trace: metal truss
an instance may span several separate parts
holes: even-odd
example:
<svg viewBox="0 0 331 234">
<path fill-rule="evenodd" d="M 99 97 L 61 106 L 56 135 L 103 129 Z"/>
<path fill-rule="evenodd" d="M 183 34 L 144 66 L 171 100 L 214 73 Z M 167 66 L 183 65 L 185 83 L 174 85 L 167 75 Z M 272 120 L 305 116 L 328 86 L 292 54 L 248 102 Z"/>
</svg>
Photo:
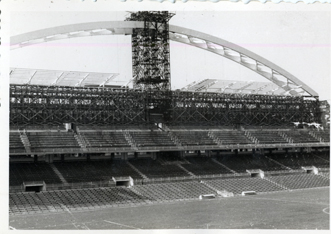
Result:
<svg viewBox="0 0 331 234">
<path fill-rule="evenodd" d="M 302 97 L 280 96 L 261 95 L 241 94 L 226 94 L 210 93 L 188 92 L 172 92 L 172 107 L 171 111 L 172 117 L 172 123 L 190 123 L 194 124 L 203 123 L 212 123 L 218 125 L 279 125 L 292 124 L 292 122 L 314 122 L 319 123 L 321 116 L 318 100 L 306 100 Z"/>
<path fill-rule="evenodd" d="M 83 125 L 111 124 L 125 124 L 146 122 L 145 109 L 145 96 L 139 91 L 130 89 L 118 89 L 94 88 L 66 87 L 26 86 L 28 85 L 10 85 L 10 123 L 14 125 L 27 125 L 31 124 L 36 125 L 42 124 L 61 125 L 64 123 L 71 123 Z"/>
<path fill-rule="evenodd" d="M 321 113 L 319 100 L 307 99 L 303 97 L 261 95 L 237 94 L 203 93 L 195 92 L 165 91 L 150 90 L 145 91 L 129 89 L 88 88 L 76 87 L 54 87 L 19 85 L 10 85 L 10 123 L 14 125 L 43 124 L 55 124 L 72 123 L 80 125 L 129 124 L 161 122 L 174 123 L 193 123 L 197 124 L 206 123 L 214 123 L 218 125 L 232 125 L 236 124 L 247 125 L 282 125 L 294 122 L 321 123 Z"/>
<path fill-rule="evenodd" d="M 143 11 L 141 12 L 131 13 L 131 16 L 125 20 L 132 21 L 144 21 L 144 29 L 139 28 L 133 29 L 132 38 L 132 55 L 133 77 L 133 88 L 136 89 L 146 90 L 150 89 L 163 90 L 171 90 L 170 77 L 170 62 L 169 39 L 169 27 L 168 22 L 174 14 L 169 13 L 165 11 L 161 12 L 153 12 Z"/>
<path fill-rule="evenodd" d="M 255 72 L 285 90 L 283 95 L 300 96 L 307 96 L 318 97 L 318 93 L 311 88 L 292 74 L 266 59 L 248 50 L 230 42 L 214 36 L 178 26 L 169 25 L 169 39 L 175 41 L 187 44 L 216 54 L 229 59 Z M 107 35 L 132 35 L 135 29 L 144 29 L 146 25 L 140 21 L 111 21 L 109 22 L 100 22 L 86 23 L 71 25 L 67 25 L 35 31 L 11 37 L 11 49 L 20 48 L 40 43 L 50 42 L 56 40 L 88 36 Z"/>
</svg>

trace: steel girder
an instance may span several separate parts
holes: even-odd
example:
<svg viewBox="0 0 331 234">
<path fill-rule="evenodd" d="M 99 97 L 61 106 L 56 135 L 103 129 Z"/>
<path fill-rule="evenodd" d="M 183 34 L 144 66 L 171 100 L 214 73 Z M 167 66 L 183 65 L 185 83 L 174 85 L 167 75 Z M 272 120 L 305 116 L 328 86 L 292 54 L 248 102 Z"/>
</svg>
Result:
<svg viewBox="0 0 331 234">
<path fill-rule="evenodd" d="M 305 95 L 314 97 L 318 97 L 317 92 L 290 73 L 264 58 L 248 50 L 230 42 L 214 36 L 189 29 L 181 27 L 169 25 L 170 39 L 179 42 L 194 46 L 227 58 L 244 66 L 250 69 L 286 90 L 284 94 L 295 96 Z M 40 43 L 63 39 L 87 36 L 108 35 L 132 35 L 134 29 L 142 29 L 145 27 L 144 22 L 130 21 L 112 21 L 108 22 L 99 22 L 68 25 L 45 29 L 19 35 L 11 37 L 11 48 L 13 49 Z"/>
<path fill-rule="evenodd" d="M 115 90 L 100 88 L 57 87 L 12 85 L 10 88 L 10 123 L 15 125 L 36 124 L 50 124 L 57 125 L 65 123 L 86 124 L 125 124 L 145 122 L 145 97 L 139 91 L 131 90 Z"/>
<path fill-rule="evenodd" d="M 259 95 L 220 94 L 214 93 L 182 92 L 172 92 L 172 107 L 171 111 L 172 117 L 172 123 L 190 123 L 194 124 L 203 123 L 213 123 L 219 125 L 233 125 L 237 124 L 244 125 L 277 125 L 292 124 L 292 122 L 320 122 L 319 100 L 306 100 L 302 97 L 279 96 Z"/>
<path fill-rule="evenodd" d="M 320 105 L 318 100 L 307 100 L 303 97 L 256 95 L 249 95 L 189 92 L 169 91 L 160 91 L 154 90 L 144 91 L 129 89 L 85 88 L 77 87 L 50 87 L 42 86 L 10 85 L 10 123 L 15 125 L 36 124 L 53 124 L 72 123 L 84 125 L 99 124 L 125 124 L 150 123 L 154 121 L 150 116 L 162 115 L 158 121 L 176 123 L 213 123 L 223 125 L 243 124 L 248 125 L 281 125 L 296 122 L 319 123 L 321 119 Z"/>
<path fill-rule="evenodd" d="M 144 29 L 139 28 L 133 29 L 132 38 L 132 49 L 133 83 L 133 89 L 149 90 L 148 89 L 162 90 L 166 91 L 171 89 L 170 78 L 170 60 L 169 37 L 169 27 L 168 22 L 173 15 L 165 11 L 161 12 L 151 12 L 145 11 L 133 13 L 125 20 L 132 21 L 144 21 Z"/>
</svg>

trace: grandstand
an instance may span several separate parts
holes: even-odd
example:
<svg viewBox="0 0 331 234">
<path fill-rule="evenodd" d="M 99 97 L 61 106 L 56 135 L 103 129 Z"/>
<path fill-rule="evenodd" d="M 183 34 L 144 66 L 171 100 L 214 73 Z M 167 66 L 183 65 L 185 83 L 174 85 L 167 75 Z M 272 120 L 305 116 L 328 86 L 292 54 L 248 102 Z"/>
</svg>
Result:
<svg viewBox="0 0 331 234">
<path fill-rule="evenodd" d="M 273 64 L 262 58 L 263 65 L 269 68 L 274 76 L 268 83 L 212 80 L 208 79 L 187 86 L 180 90 L 170 90 L 170 76 L 169 39 L 184 40 L 176 36 L 176 27 L 170 27 L 168 21 L 175 15 L 167 12 L 134 12 L 125 22 L 129 26 L 138 21 L 133 29 L 124 32 L 132 35 L 133 89 L 114 81 L 117 74 L 75 72 L 69 71 L 52 71 L 13 68 L 11 72 L 10 99 L 10 151 L 9 212 L 11 216 L 56 212 L 157 203 L 167 201 L 183 201 L 200 199 L 206 195 L 213 197 L 240 196 L 247 191 L 259 194 L 308 188 L 329 187 L 329 158 L 330 134 L 329 125 L 323 123 L 321 105 L 316 92 L 285 71 L 277 68 L 287 83 L 280 80 Z M 234 60 L 230 43 L 229 48 L 223 47 L 229 59 Z M 159 33 L 155 33 L 154 20 L 164 26 Z M 238 47 L 236 53 L 244 54 L 251 55 L 250 52 Z M 12 41 L 23 47 L 23 42 L 16 38 Z M 269 76 L 257 69 L 262 76 Z M 202 40 L 204 34 L 196 34 Z M 309 126 L 303 123 L 316 123 Z M 247 67 L 249 63 L 241 62 Z M 215 41 L 221 43 L 221 39 Z"/>
</svg>

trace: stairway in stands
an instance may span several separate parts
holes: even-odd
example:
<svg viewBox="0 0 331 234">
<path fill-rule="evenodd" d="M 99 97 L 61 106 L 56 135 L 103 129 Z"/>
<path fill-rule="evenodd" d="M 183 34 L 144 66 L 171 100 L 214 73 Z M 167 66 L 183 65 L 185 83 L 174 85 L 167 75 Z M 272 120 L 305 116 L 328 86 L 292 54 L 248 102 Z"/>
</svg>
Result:
<svg viewBox="0 0 331 234">
<path fill-rule="evenodd" d="M 49 164 L 52 169 L 54 172 L 59 178 L 64 185 L 68 185 L 68 183 L 61 173 L 56 167 L 53 163 L 51 163 Z"/>
<path fill-rule="evenodd" d="M 133 165 L 128 161 L 125 162 L 135 171 L 144 179 L 148 179 L 148 177 L 139 170 Z"/>
<path fill-rule="evenodd" d="M 134 141 L 132 137 L 129 132 L 130 131 L 125 131 L 124 134 L 124 136 L 127 141 L 130 145 L 132 149 L 137 150 L 138 150 L 138 149 L 135 142 Z"/>
<path fill-rule="evenodd" d="M 82 136 L 78 133 L 79 134 L 75 133 L 74 132 L 74 137 L 78 143 L 80 147 L 81 147 L 83 151 L 87 151 L 86 143 Z"/>
<path fill-rule="evenodd" d="M 212 161 L 216 163 L 226 169 L 230 171 L 235 174 L 237 173 L 237 172 L 231 169 L 220 162 L 218 161 L 214 158 L 212 158 Z"/>
<path fill-rule="evenodd" d="M 31 145 L 29 140 L 25 132 L 20 132 L 20 137 L 25 148 L 25 149 L 28 154 L 31 153 Z"/>
<path fill-rule="evenodd" d="M 191 176 L 195 177 L 195 174 L 194 174 L 186 169 L 180 164 L 176 164 L 178 167 L 187 173 Z"/>
</svg>

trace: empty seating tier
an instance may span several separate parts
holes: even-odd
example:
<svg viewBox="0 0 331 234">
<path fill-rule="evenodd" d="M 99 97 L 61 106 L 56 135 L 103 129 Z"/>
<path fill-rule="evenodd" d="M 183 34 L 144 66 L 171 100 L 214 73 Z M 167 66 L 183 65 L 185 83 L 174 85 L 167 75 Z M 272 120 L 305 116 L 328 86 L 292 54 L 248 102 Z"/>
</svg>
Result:
<svg viewBox="0 0 331 234">
<path fill-rule="evenodd" d="M 213 139 L 209 137 L 208 132 L 209 131 L 173 131 L 173 134 L 178 137 L 179 141 L 181 142 L 183 146 L 188 146 L 207 145 L 217 145 L 213 140 Z"/>
<path fill-rule="evenodd" d="M 51 151 L 55 149 L 80 149 L 80 147 L 77 141 L 74 136 L 74 132 L 27 132 L 27 135 L 31 145 L 31 151 L 40 152 L 46 152 Z"/>
<path fill-rule="evenodd" d="M 257 139 L 259 144 L 269 144 L 284 143 L 288 143 L 283 137 L 278 134 L 278 132 L 268 131 L 250 131 L 249 134 Z"/>
<path fill-rule="evenodd" d="M 10 214 L 30 214 L 48 212 L 71 210 L 79 210 L 100 207 L 126 205 L 146 202 L 144 196 L 138 194 L 128 188 L 118 188 L 104 188 L 82 189 L 59 190 L 55 191 L 49 191 L 37 193 L 13 193 L 9 194 L 9 210 Z"/>
<path fill-rule="evenodd" d="M 289 131 L 286 131 L 285 133 L 288 137 L 292 139 L 293 143 L 307 143 L 320 142 L 316 139 L 311 135 L 310 135 L 308 131 L 302 130 L 293 130 Z"/>
<path fill-rule="evenodd" d="M 248 177 L 250 178 L 238 178 L 224 179 L 220 179 L 206 180 L 205 182 L 209 185 L 220 191 L 227 190 L 225 191 L 231 192 L 235 194 L 240 194 L 244 191 L 266 192 L 279 191 L 284 189 L 275 184 L 263 179 L 259 178 L 252 178 Z"/>
<path fill-rule="evenodd" d="M 324 167 L 329 167 L 329 163 L 322 159 L 311 154 L 295 153 L 290 153 L 286 154 L 283 154 L 268 156 L 272 159 L 278 162 L 283 165 L 292 169 L 300 169 L 303 167 L 307 166 Z"/>
<path fill-rule="evenodd" d="M 322 141 L 326 142 L 330 142 L 330 131 L 328 130 L 321 130 L 319 131 L 315 131 L 311 132 L 316 135 L 315 136 L 319 139 L 320 137 L 322 140 Z"/>
<path fill-rule="evenodd" d="M 259 155 L 248 154 L 246 155 L 226 155 L 218 157 L 217 158 L 218 161 L 229 168 L 237 172 L 246 172 L 246 170 L 259 169 L 266 171 L 279 170 L 284 170 L 285 168 L 274 162 L 263 156 Z"/>
<path fill-rule="evenodd" d="M 158 131 L 139 131 L 141 132 L 135 131 L 130 131 L 130 134 L 137 147 L 144 147 L 171 146 L 176 146 L 176 145 L 167 134 L 166 132 Z"/>
<path fill-rule="evenodd" d="M 77 127 L 78 129 L 78 131 L 101 131 L 99 130 L 106 131 L 115 131 L 130 130 L 128 131 L 134 130 L 132 131 L 139 130 L 147 130 L 156 129 L 158 128 L 154 125 L 81 125 Z"/>
<path fill-rule="evenodd" d="M 142 173 L 148 177 L 149 178 L 154 178 L 179 177 L 188 176 L 188 174 L 183 170 L 176 165 L 162 165 L 159 161 L 153 160 L 150 158 L 136 158 L 138 159 L 133 159 L 129 160 L 130 163 Z"/>
<path fill-rule="evenodd" d="M 38 163 L 10 163 L 9 178 L 9 182 L 10 186 L 13 186 L 22 185 L 25 180 L 25 182 L 32 181 L 45 181 L 46 184 L 61 183 L 61 181 L 50 166 L 49 164 L 40 162 Z"/>
<path fill-rule="evenodd" d="M 329 186 L 331 181 L 327 178 L 320 176 L 312 174 L 299 174 L 295 175 L 288 175 L 272 176 L 267 178 L 290 189 L 300 189 L 305 188 L 322 187 Z"/>
<path fill-rule="evenodd" d="M 215 194 L 216 191 L 208 187 L 204 184 L 196 181 L 192 181 L 188 182 L 166 183 L 158 184 L 138 185 L 133 188 L 141 194 L 142 194 L 146 197 L 151 200 L 162 201 L 168 200 L 187 199 L 197 198 L 201 195 L 206 194 Z"/>
<path fill-rule="evenodd" d="M 201 175 L 220 174 L 225 174 L 232 173 L 231 171 L 225 168 L 218 164 L 210 158 L 196 157 L 187 157 L 186 160 L 191 164 L 182 164 L 183 167 L 189 171 L 196 175 Z"/>
<path fill-rule="evenodd" d="M 99 132 L 95 131 L 93 132 L 81 132 L 79 133 L 81 137 L 82 137 L 86 147 L 89 148 L 113 148 L 126 147 L 130 147 L 130 145 L 125 138 L 124 134 L 121 132 Z"/>
<path fill-rule="evenodd" d="M 54 164 L 59 171 L 66 180 L 68 183 L 86 182 L 112 180 L 112 177 L 130 176 L 133 178 L 141 178 L 141 176 L 134 170 L 123 160 L 106 160 L 102 161 L 87 161 L 89 162 L 83 161 L 63 162 L 54 162 Z"/>
<path fill-rule="evenodd" d="M 26 153 L 25 148 L 18 132 L 10 132 L 10 143 L 9 141 L 10 151 L 12 153 Z"/>
<path fill-rule="evenodd" d="M 254 143 L 245 136 L 243 131 L 216 131 L 211 133 L 218 139 L 219 144 L 225 145 L 230 144 L 228 145 L 235 144 L 250 144 Z"/>
</svg>

